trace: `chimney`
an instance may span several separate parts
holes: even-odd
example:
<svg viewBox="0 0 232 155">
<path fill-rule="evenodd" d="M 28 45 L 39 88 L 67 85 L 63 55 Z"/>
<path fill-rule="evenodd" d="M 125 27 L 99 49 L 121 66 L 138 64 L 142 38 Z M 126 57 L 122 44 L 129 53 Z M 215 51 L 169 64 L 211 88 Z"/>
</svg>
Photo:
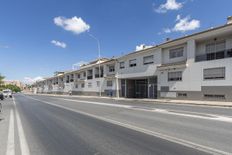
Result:
<svg viewBox="0 0 232 155">
<path fill-rule="evenodd" d="M 170 38 L 166 38 L 166 42 L 170 41 L 172 39 Z"/>
<path fill-rule="evenodd" d="M 232 16 L 228 16 L 230 17 L 227 17 L 227 24 L 232 24 Z"/>
</svg>

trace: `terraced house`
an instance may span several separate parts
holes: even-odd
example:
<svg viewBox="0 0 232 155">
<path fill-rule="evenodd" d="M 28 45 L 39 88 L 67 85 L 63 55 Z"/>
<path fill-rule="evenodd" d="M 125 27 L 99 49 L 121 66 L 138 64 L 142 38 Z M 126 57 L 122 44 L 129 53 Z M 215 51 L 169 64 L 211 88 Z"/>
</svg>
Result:
<svg viewBox="0 0 232 155">
<path fill-rule="evenodd" d="M 54 76 L 55 77 L 46 78 L 45 80 L 37 82 L 36 85 L 36 91 L 39 93 L 44 93 L 63 94 L 67 94 L 71 92 L 74 95 L 89 95 L 112 96 L 116 96 L 116 88 L 115 69 L 115 65 L 116 59 L 111 59 L 103 58 L 99 60 L 96 60 L 87 64 L 81 66 L 79 70 L 68 71 L 64 72 L 56 72 Z"/>
<path fill-rule="evenodd" d="M 37 93 L 66 93 L 70 91 L 77 95 L 102 95 L 132 98 L 164 98 L 181 99 L 204 100 L 215 100 L 232 101 L 232 17 L 228 17 L 227 24 L 187 36 L 182 37 L 174 40 L 168 40 L 162 44 L 136 51 L 115 59 L 102 59 L 99 61 L 95 61 L 83 66 L 78 70 L 62 73 L 42 81 L 36 83 Z"/>
</svg>

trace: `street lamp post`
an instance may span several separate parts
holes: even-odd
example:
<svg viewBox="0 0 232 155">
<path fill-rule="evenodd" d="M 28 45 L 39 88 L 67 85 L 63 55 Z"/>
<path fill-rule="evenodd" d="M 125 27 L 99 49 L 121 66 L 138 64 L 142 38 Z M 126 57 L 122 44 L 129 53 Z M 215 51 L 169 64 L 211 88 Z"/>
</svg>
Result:
<svg viewBox="0 0 232 155">
<path fill-rule="evenodd" d="M 95 40 L 96 40 L 98 49 L 98 59 L 99 63 L 98 61 L 99 65 L 99 79 L 100 77 L 101 70 L 100 61 L 100 56 L 101 58 L 100 51 L 100 43 L 98 38 L 97 38 L 93 35 L 89 33 L 88 34 L 89 36 Z M 101 81 L 99 81 L 99 95 L 101 98 Z"/>
</svg>

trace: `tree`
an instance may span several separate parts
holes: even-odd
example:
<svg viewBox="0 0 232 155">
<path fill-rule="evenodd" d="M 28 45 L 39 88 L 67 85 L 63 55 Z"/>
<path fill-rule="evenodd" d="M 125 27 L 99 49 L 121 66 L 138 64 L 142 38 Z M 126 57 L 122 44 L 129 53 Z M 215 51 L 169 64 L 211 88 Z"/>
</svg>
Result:
<svg viewBox="0 0 232 155">
<path fill-rule="evenodd" d="M 5 77 L 0 74 L 0 85 L 1 87 L 4 83 L 4 81 L 3 81 Z"/>
<path fill-rule="evenodd" d="M 21 90 L 18 86 L 10 84 L 2 86 L 1 85 L 0 89 L 4 90 L 5 89 L 9 89 L 13 91 L 14 92 L 20 92 Z"/>
</svg>

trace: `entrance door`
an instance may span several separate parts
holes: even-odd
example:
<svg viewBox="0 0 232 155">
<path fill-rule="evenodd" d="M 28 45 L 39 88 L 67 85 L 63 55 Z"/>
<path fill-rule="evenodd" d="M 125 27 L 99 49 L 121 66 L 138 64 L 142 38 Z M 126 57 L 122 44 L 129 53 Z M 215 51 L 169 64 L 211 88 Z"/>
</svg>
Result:
<svg viewBox="0 0 232 155">
<path fill-rule="evenodd" d="M 148 91 L 147 86 L 148 82 L 147 79 L 143 79 L 139 80 L 135 80 L 135 97 L 138 98 L 147 98 L 148 96 L 148 92 L 147 94 Z"/>
<path fill-rule="evenodd" d="M 148 84 L 149 82 L 148 86 L 149 92 L 149 96 L 147 97 L 152 98 L 157 98 L 157 92 L 158 94 L 157 87 L 157 77 L 152 77 L 148 79 Z"/>
<path fill-rule="evenodd" d="M 126 81 L 127 80 L 123 79 L 121 81 L 121 97 L 126 97 Z"/>
</svg>

